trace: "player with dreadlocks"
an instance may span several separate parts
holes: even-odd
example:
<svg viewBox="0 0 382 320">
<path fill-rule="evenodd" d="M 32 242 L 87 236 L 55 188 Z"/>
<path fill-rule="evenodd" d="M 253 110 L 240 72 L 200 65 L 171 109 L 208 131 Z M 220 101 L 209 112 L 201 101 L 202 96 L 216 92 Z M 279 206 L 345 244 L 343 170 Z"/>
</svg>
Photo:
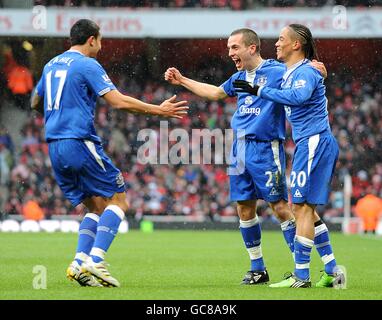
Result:
<svg viewBox="0 0 382 320">
<path fill-rule="evenodd" d="M 293 163 L 291 175 L 292 210 L 296 220 L 296 235 L 294 243 L 295 268 L 294 273 L 289 273 L 281 283 L 272 284 L 271 287 L 310 287 L 310 258 L 313 245 L 315 245 L 325 265 L 325 270 L 316 287 L 345 287 L 345 274 L 344 269 L 337 265 L 329 239 L 328 229 L 315 212 L 315 207 L 327 203 L 330 190 L 330 186 L 339 152 L 338 144 L 331 131 L 329 123 L 324 81 L 322 75 L 310 65 L 311 59 L 318 59 L 315 43 L 310 30 L 305 26 L 298 24 L 292 24 L 282 29 L 276 45 L 277 58 L 285 63 L 287 70 L 284 75 L 280 90 L 266 86 L 252 86 L 244 81 L 238 80 L 233 84 L 238 92 L 249 92 L 262 98 L 284 105 L 287 118 L 292 127 L 292 134 L 296 147 L 293 158 Z"/>
</svg>

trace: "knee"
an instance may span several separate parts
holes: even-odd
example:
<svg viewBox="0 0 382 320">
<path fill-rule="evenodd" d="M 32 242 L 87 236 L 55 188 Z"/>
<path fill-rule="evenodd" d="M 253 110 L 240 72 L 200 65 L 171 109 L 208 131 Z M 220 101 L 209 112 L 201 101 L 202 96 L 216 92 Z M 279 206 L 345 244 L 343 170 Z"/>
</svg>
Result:
<svg viewBox="0 0 382 320">
<path fill-rule="evenodd" d="M 270 205 L 275 215 L 281 223 L 282 222 L 292 219 L 294 217 L 292 213 L 292 211 L 287 202 L 282 200 L 274 203 L 270 203 Z"/>
<path fill-rule="evenodd" d="M 97 199 L 97 201 L 91 201 L 87 203 L 86 204 L 87 209 L 88 207 L 89 212 L 99 215 L 101 215 L 103 212 L 106 206 L 106 205 L 105 201 L 100 201 L 102 200 Z"/>
<path fill-rule="evenodd" d="M 114 204 L 121 208 L 122 211 L 126 213 L 129 208 L 129 206 L 128 202 L 126 198 L 126 194 L 124 193 L 119 193 L 121 194 L 117 194 L 115 198 L 115 202 Z"/>
<path fill-rule="evenodd" d="M 237 205 L 237 209 L 239 217 L 241 220 L 246 221 L 253 219 L 255 216 L 256 218 L 256 202 L 238 202 Z"/>
<path fill-rule="evenodd" d="M 124 199 L 120 201 L 119 202 L 118 206 L 126 213 L 129 208 L 129 204 L 127 200 L 125 199 Z"/>
<path fill-rule="evenodd" d="M 315 221 L 316 220 L 316 216 L 318 216 L 315 212 L 315 207 L 304 203 L 305 204 L 293 204 L 292 210 L 295 217 L 296 221 L 307 220 L 311 220 Z"/>
</svg>

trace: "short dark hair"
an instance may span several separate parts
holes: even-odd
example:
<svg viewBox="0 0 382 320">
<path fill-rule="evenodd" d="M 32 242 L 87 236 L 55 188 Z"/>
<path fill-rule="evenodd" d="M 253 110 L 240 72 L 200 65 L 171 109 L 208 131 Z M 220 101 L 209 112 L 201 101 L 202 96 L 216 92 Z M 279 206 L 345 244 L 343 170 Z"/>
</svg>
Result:
<svg viewBox="0 0 382 320">
<path fill-rule="evenodd" d="M 256 51 L 259 55 L 260 53 L 260 39 L 256 32 L 251 29 L 247 28 L 242 28 L 233 31 L 230 36 L 232 36 L 238 34 L 242 34 L 244 43 L 247 47 L 254 44 L 256 45 Z"/>
<path fill-rule="evenodd" d="M 310 60 L 315 59 L 319 60 L 317 51 L 314 39 L 310 30 L 310 29 L 303 25 L 299 24 L 290 24 L 288 27 L 293 30 L 297 38 L 301 43 L 305 56 L 305 58 L 307 58 Z"/>
<path fill-rule="evenodd" d="M 89 37 L 93 36 L 96 38 L 99 36 L 100 32 L 99 33 L 100 28 L 99 27 L 94 21 L 87 19 L 80 19 L 71 27 L 70 34 L 70 41 L 72 46 L 75 45 L 80 45 L 85 44 Z"/>
</svg>

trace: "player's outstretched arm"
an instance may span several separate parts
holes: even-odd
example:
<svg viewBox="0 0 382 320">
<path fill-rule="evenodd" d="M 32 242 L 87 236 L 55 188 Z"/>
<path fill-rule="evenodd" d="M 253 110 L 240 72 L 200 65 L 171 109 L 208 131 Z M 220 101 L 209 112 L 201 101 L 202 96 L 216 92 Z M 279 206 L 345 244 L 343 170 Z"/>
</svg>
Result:
<svg viewBox="0 0 382 320">
<path fill-rule="evenodd" d="M 201 97 L 206 98 L 210 100 L 218 100 L 223 99 L 227 96 L 223 89 L 219 87 L 212 85 L 196 81 L 186 77 L 182 75 L 178 69 L 172 67 L 167 69 L 164 75 L 165 80 L 174 85 L 181 85 L 195 94 Z"/>
<path fill-rule="evenodd" d="M 311 73 L 306 71 L 302 74 L 297 73 L 294 75 L 297 80 L 295 80 L 293 86 L 286 90 L 282 90 L 275 88 L 264 86 L 253 85 L 248 82 L 244 80 L 236 80 L 232 83 L 236 91 L 237 92 L 246 92 L 260 97 L 264 99 L 272 101 L 280 104 L 284 104 L 290 106 L 299 106 L 301 105 L 310 98 L 315 88 L 316 80 L 315 76 Z"/>
<path fill-rule="evenodd" d="M 156 115 L 164 117 L 177 118 L 181 118 L 186 115 L 189 108 L 187 105 L 187 101 L 176 101 L 176 95 L 164 101 L 159 105 L 149 104 L 129 96 L 124 95 L 117 90 L 112 90 L 102 96 L 112 107 L 117 109 L 122 110 L 129 112 L 143 114 Z"/>
</svg>

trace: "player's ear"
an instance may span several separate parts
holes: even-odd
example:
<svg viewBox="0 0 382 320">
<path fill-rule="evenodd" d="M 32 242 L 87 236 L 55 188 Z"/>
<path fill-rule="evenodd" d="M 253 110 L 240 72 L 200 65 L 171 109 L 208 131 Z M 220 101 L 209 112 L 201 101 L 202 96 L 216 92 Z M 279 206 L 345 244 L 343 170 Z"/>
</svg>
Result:
<svg viewBox="0 0 382 320">
<path fill-rule="evenodd" d="M 90 46 L 94 46 L 96 42 L 96 38 L 94 36 L 90 36 L 87 41 L 87 42 Z"/>
<path fill-rule="evenodd" d="M 255 44 L 251 44 L 250 47 L 250 51 L 253 56 L 257 51 L 257 45 Z"/>
<path fill-rule="evenodd" d="M 300 49 L 302 46 L 300 41 L 298 40 L 294 40 L 292 48 L 296 50 L 300 50 Z"/>
</svg>

